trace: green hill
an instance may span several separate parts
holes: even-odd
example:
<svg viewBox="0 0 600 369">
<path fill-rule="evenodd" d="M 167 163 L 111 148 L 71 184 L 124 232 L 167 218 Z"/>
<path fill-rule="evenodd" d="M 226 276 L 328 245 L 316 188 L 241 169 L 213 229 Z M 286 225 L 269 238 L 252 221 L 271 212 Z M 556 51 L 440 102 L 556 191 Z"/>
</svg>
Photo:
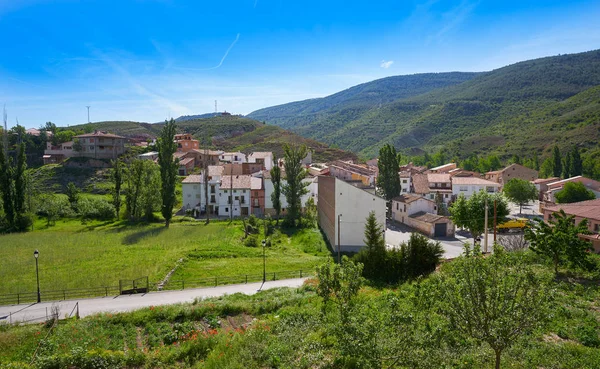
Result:
<svg viewBox="0 0 600 369">
<path fill-rule="evenodd" d="M 304 144 L 313 150 L 313 161 L 329 161 L 339 159 L 356 159 L 356 155 L 347 151 L 331 148 L 327 145 L 313 139 L 308 139 L 274 125 L 268 125 L 253 119 L 233 115 L 231 116 L 217 116 L 209 118 L 181 120 L 176 123 L 178 132 L 191 134 L 202 143 L 209 142 L 211 147 L 227 150 L 233 150 L 245 152 L 258 151 L 273 151 L 277 157 L 281 157 L 283 153 L 283 147 L 284 143 L 295 144 Z M 102 130 L 132 138 L 146 138 L 151 139 L 157 137 L 165 123 L 145 123 L 125 121 L 109 121 L 72 126 L 68 128 L 75 131 L 80 130 L 89 131 Z"/>
<path fill-rule="evenodd" d="M 398 81 L 408 78 L 412 81 L 401 93 L 394 94 L 384 87 L 379 90 L 389 94 L 389 98 L 367 93 L 386 83 L 388 79 L 374 81 L 325 98 L 287 104 L 259 110 L 248 116 L 279 125 L 300 134 L 359 153 L 363 157 L 373 157 L 384 143 L 390 143 L 407 152 L 418 150 L 434 151 L 443 147 L 448 148 L 451 155 L 466 156 L 472 153 L 494 153 L 506 158 L 513 154 L 544 153 L 555 143 L 562 147 L 578 144 L 584 147 L 596 146 L 600 138 L 599 102 L 600 70 L 600 50 L 577 54 L 556 56 L 522 62 L 489 72 L 477 74 L 449 74 L 455 77 L 443 86 L 435 86 L 431 83 L 420 86 L 417 81 L 421 78 L 430 82 L 432 78 L 446 78 L 447 74 L 390 77 Z M 337 101 L 337 105 L 324 108 L 323 101 Z M 295 117 L 289 113 L 299 111 Z"/>
</svg>

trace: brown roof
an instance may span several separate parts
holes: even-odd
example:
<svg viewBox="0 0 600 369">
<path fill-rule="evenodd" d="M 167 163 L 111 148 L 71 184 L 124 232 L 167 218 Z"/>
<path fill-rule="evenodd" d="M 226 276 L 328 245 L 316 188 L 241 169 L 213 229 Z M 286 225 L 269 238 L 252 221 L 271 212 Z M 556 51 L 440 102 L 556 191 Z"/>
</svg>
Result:
<svg viewBox="0 0 600 369">
<path fill-rule="evenodd" d="M 577 176 L 565 179 L 550 183 L 548 185 L 549 190 L 557 189 L 564 187 L 565 183 L 573 182 L 574 183 L 579 182 L 583 183 L 586 188 L 591 189 L 596 191 L 600 191 L 600 182 L 581 176 Z"/>
<path fill-rule="evenodd" d="M 441 220 L 450 220 L 447 217 L 430 213 L 427 213 L 422 211 L 411 215 L 409 217 L 425 222 L 429 223 L 433 223 L 438 221 Z"/>
<path fill-rule="evenodd" d="M 75 136 L 73 137 L 80 138 L 95 137 L 114 138 L 126 138 L 121 136 L 120 136 L 103 132 L 99 131 L 95 131 L 94 133 L 89 133 Z"/>
<path fill-rule="evenodd" d="M 337 160 L 329 164 L 329 167 L 337 167 L 348 171 L 357 173 L 362 175 L 371 176 L 376 176 L 376 171 L 370 167 L 346 162 L 339 160 Z"/>
<path fill-rule="evenodd" d="M 223 154 L 223 151 L 217 150 L 210 150 L 210 149 L 206 151 L 208 151 L 208 155 L 213 156 L 217 156 Z M 201 149 L 192 149 L 192 151 L 202 154 L 204 154 L 205 149 L 199 148 Z"/>
<path fill-rule="evenodd" d="M 600 199 L 594 199 L 596 200 L 591 200 L 574 203 L 564 204 L 557 204 L 553 206 L 548 206 L 544 209 L 554 212 L 558 212 L 561 208 L 564 212 L 570 215 L 573 215 L 584 218 L 600 220 Z"/>
<path fill-rule="evenodd" d="M 432 202 L 434 202 L 421 196 L 412 194 L 403 194 L 391 199 L 394 201 L 409 204 L 420 199 Z"/>
<path fill-rule="evenodd" d="M 193 163 L 194 162 L 194 158 L 192 157 L 188 158 L 185 158 L 179 162 L 179 165 L 186 165 L 190 163 L 191 162 Z"/>
<path fill-rule="evenodd" d="M 412 182 L 414 190 L 415 193 L 422 194 L 426 194 L 430 192 L 429 183 L 427 174 L 415 174 L 412 178 Z"/>
<path fill-rule="evenodd" d="M 202 176 L 200 175 L 189 175 L 181 182 L 184 183 L 202 183 Z"/>
<path fill-rule="evenodd" d="M 189 154 L 186 152 L 178 152 L 180 151 L 176 152 L 172 155 L 176 158 L 179 158 L 180 159 L 184 157 Z"/>
<path fill-rule="evenodd" d="M 539 178 L 533 181 L 534 184 L 539 184 L 552 183 L 557 181 L 561 179 L 557 177 L 552 177 L 550 178 Z"/>
<path fill-rule="evenodd" d="M 431 173 L 427 174 L 427 179 L 429 183 L 449 183 L 451 182 L 451 178 L 450 174 L 446 173 L 439 173 L 441 174 L 434 173 Z"/>
<path fill-rule="evenodd" d="M 224 189 L 232 188 L 235 189 L 251 189 L 251 175 L 236 175 L 230 176 L 228 175 L 221 178 L 221 188 Z"/>
<path fill-rule="evenodd" d="M 224 175 L 223 174 L 224 168 L 223 166 L 214 166 L 210 165 L 212 166 L 208 166 L 208 173 L 209 177 L 220 176 Z"/>
<path fill-rule="evenodd" d="M 446 169 L 453 166 L 456 167 L 456 163 L 449 163 L 442 165 L 429 169 L 432 171 L 436 171 L 444 169 Z"/>
<path fill-rule="evenodd" d="M 479 185 L 494 186 L 498 187 L 499 185 L 498 183 L 481 178 L 477 177 L 458 177 L 454 176 L 452 180 L 453 184 L 458 185 Z"/>
</svg>

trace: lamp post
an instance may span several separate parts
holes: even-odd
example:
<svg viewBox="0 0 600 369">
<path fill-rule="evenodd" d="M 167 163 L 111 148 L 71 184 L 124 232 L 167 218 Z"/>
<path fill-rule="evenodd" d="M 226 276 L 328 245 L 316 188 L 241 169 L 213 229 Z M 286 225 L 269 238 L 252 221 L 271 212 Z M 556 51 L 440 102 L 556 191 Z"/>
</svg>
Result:
<svg viewBox="0 0 600 369">
<path fill-rule="evenodd" d="M 36 263 L 36 271 L 37 289 L 37 302 L 40 303 L 41 301 L 41 297 L 39 283 L 39 274 L 38 263 L 39 251 L 36 249 L 34 252 L 34 256 Z"/>
<path fill-rule="evenodd" d="M 265 252 L 266 248 L 266 239 L 263 239 L 261 243 L 262 243 L 263 251 L 263 283 L 267 282 L 266 281 L 266 256 Z"/>
</svg>

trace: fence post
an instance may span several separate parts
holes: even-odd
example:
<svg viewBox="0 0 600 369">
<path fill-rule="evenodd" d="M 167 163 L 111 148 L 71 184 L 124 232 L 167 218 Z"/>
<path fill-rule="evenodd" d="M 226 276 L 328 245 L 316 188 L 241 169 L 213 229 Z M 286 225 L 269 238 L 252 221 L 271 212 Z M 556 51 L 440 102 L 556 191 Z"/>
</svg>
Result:
<svg viewBox="0 0 600 369">
<path fill-rule="evenodd" d="M 273 280 L 276 280 L 276 274 L 274 271 L 273 276 Z"/>
<path fill-rule="evenodd" d="M 66 300 L 66 292 L 67 291 L 63 290 L 63 300 Z"/>
<path fill-rule="evenodd" d="M 248 282 L 248 275 L 245 275 L 245 284 L 249 283 Z"/>
<path fill-rule="evenodd" d="M 17 304 L 20 304 L 20 295 L 21 294 L 17 293 Z"/>
<path fill-rule="evenodd" d="M 76 304 L 77 309 L 76 312 L 76 318 L 79 319 L 80 319 L 79 306 L 78 301 Z"/>
<path fill-rule="evenodd" d="M 12 324 L 12 312 L 9 312 L 9 324 Z"/>
<path fill-rule="evenodd" d="M 300 278 L 302 278 L 302 270 L 300 270 Z"/>
<path fill-rule="evenodd" d="M 48 308 L 47 307 L 45 308 L 46 312 L 46 320 L 48 320 Z"/>
<path fill-rule="evenodd" d="M 108 288 L 109 287 L 105 286 L 105 297 L 109 296 L 108 295 Z"/>
<path fill-rule="evenodd" d="M 185 288 L 185 282 L 182 278 L 182 290 L 186 289 Z"/>
<path fill-rule="evenodd" d="M 215 288 L 218 284 L 218 280 L 216 276 L 215 277 Z"/>
</svg>

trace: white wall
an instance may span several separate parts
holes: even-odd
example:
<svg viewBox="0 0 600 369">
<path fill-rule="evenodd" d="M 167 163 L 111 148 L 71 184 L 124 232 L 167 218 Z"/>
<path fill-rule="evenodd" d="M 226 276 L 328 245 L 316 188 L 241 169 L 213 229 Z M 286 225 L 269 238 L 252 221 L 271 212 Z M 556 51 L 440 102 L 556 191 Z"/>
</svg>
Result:
<svg viewBox="0 0 600 369">
<path fill-rule="evenodd" d="M 412 185 L 411 177 L 400 177 L 400 183 L 401 189 L 400 193 L 403 194 L 407 193 L 411 193 L 411 183 Z M 406 181 L 406 183 L 403 182 Z"/>
<path fill-rule="evenodd" d="M 499 184 L 495 184 L 494 186 L 490 185 L 475 184 L 463 185 L 458 185 L 452 184 L 452 194 L 457 197 L 461 194 L 464 194 L 465 197 L 468 198 L 472 195 L 482 190 L 486 191 L 486 187 L 493 187 L 495 192 L 499 192 Z M 464 187 L 467 190 L 463 190 Z"/>
<path fill-rule="evenodd" d="M 341 213 L 341 229 L 340 238 L 342 251 L 357 251 L 364 246 L 364 235 L 366 219 L 371 211 L 375 211 L 378 223 L 385 227 L 386 221 L 386 200 L 354 186 L 336 178 L 335 185 L 336 222 L 335 226 L 336 242 L 338 231 L 337 216 Z"/>
<path fill-rule="evenodd" d="M 185 209 L 191 209 L 195 208 L 198 204 L 202 204 L 200 209 L 204 209 L 204 185 L 201 183 L 182 183 L 182 204 Z"/>
<path fill-rule="evenodd" d="M 230 216 L 230 211 L 233 211 L 233 216 L 236 217 L 241 216 L 241 207 L 250 208 L 250 189 L 233 189 L 232 199 L 233 203 L 233 206 L 228 203 L 229 196 L 231 190 L 227 188 L 219 188 L 220 195 L 218 200 L 219 202 L 219 216 Z M 238 196 L 238 200 L 234 199 Z M 250 213 L 248 211 L 248 216 Z"/>
<path fill-rule="evenodd" d="M 406 223 L 406 219 L 411 215 L 422 211 L 428 213 L 437 214 L 437 208 L 436 204 L 432 202 L 425 199 L 419 199 L 408 204 L 401 203 L 396 201 L 392 201 L 392 209 L 393 219 L 399 222 Z M 406 204 L 406 212 L 403 209 Z"/>
<path fill-rule="evenodd" d="M 302 181 L 305 183 L 309 183 L 308 189 L 309 193 L 301 197 L 301 201 L 302 207 L 304 207 L 309 198 L 313 197 L 316 205 L 318 198 L 318 183 L 316 182 L 313 183 L 314 178 L 307 178 Z M 265 193 L 265 209 L 273 209 L 273 204 L 271 198 L 271 194 L 273 193 L 274 189 L 272 181 L 269 177 L 268 179 L 264 179 Z M 281 204 L 281 208 L 284 209 L 288 207 L 288 204 L 285 195 L 281 192 L 280 200 Z M 285 180 L 281 180 L 281 185 L 282 187 L 288 182 Z"/>
</svg>

